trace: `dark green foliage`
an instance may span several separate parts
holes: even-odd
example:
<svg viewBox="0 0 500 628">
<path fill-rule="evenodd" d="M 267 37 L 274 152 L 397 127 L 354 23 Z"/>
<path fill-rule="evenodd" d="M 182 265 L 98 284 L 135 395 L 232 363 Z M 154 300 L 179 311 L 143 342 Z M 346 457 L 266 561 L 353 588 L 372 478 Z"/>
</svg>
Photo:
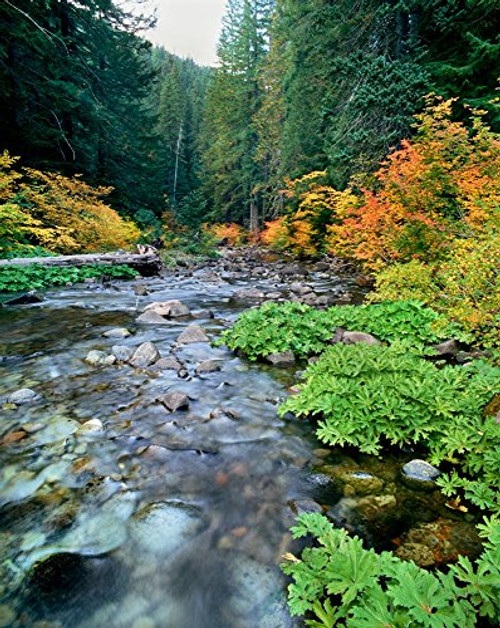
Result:
<svg viewBox="0 0 500 628">
<path fill-rule="evenodd" d="M 300 303 L 288 302 L 281 304 L 266 304 L 261 307 L 247 311 L 238 320 L 233 327 L 222 335 L 221 341 L 234 350 L 239 349 L 250 359 L 254 360 L 278 352 L 292 350 L 297 357 L 301 358 L 320 353 L 329 343 L 337 328 L 341 327 L 351 331 L 359 331 L 374 334 L 379 340 L 391 342 L 396 339 L 403 339 L 414 346 L 437 341 L 442 334 L 434 331 L 432 326 L 442 321 L 442 317 L 429 308 L 417 302 L 406 302 L 386 302 L 375 305 L 353 306 L 338 306 L 321 311 Z"/>
<path fill-rule="evenodd" d="M 311 536 L 316 540 L 316 547 L 304 549 L 300 560 L 288 555 L 290 561 L 282 566 L 284 571 L 294 579 L 289 588 L 289 600 L 292 614 L 315 617 L 306 621 L 306 625 L 316 627 L 349 626 L 353 628 L 373 628 L 377 626 L 412 627 L 416 628 L 450 626 L 458 628 L 476 625 L 477 615 L 489 617 L 494 622 L 500 620 L 500 523 L 496 520 L 486 521 L 486 525 L 481 526 L 481 534 L 488 538 L 483 554 L 473 565 L 468 558 L 460 558 L 457 566 L 452 566 L 449 573 L 430 573 L 410 562 L 404 562 L 388 552 L 377 554 L 372 550 L 364 549 L 359 537 L 349 537 L 346 531 L 334 528 L 324 516 L 316 514 L 306 514 L 298 517 L 298 525 L 292 530 L 295 538 Z"/>
<path fill-rule="evenodd" d="M 45 267 L 39 264 L 31 264 L 27 266 L 0 266 L 0 292 L 19 292 L 29 290 L 40 290 L 49 287 L 81 282 L 85 279 L 104 277 L 116 279 L 132 279 L 137 276 L 137 271 L 125 265 L 110 266 L 106 265 L 91 265 L 80 267 Z"/>
</svg>

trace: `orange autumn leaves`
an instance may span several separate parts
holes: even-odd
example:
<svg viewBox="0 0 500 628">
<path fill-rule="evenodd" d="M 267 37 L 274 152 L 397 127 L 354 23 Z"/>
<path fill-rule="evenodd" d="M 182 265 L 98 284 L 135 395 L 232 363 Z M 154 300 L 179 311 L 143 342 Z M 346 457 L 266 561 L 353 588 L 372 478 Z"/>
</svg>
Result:
<svg viewBox="0 0 500 628">
<path fill-rule="evenodd" d="M 0 231 L 0 252 L 6 252 L 17 245 L 39 246 L 56 253 L 73 253 L 105 251 L 128 247 L 138 239 L 140 233 L 135 224 L 120 217 L 117 212 L 100 200 L 110 192 L 109 188 L 94 188 L 86 184 L 78 177 L 69 178 L 59 174 L 26 168 L 18 171 L 15 166 L 18 159 L 5 152 L 0 157 L 0 216 L 2 220 Z"/>
<path fill-rule="evenodd" d="M 360 260 L 368 270 L 377 271 L 390 263 L 414 260 L 432 261 L 446 256 L 456 238 L 473 238 L 491 228 L 498 228 L 500 200 L 500 140 L 485 124 L 479 112 L 472 112 L 472 130 L 462 123 L 452 121 L 453 100 L 430 103 L 423 113 L 416 117 L 416 136 L 410 141 L 405 139 L 371 178 L 365 177 L 370 183 L 362 187 L 353 182 L 350 188 L 341 192 L 325 184 L 326 172 L 316 172 L 288 183 L 284 194 L 290 209 L 285 216 L 267 224 L 261 239 L 267 244 L 283 250 L 310 255 L 323 251 Z"/>
</svg>

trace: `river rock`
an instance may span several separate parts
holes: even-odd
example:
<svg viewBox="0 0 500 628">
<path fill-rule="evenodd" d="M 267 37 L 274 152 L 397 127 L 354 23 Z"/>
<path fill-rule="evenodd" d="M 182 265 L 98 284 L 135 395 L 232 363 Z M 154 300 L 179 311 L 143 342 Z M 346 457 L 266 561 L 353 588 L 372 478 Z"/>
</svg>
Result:
<svg viewBox="0 0 500 628">
<path fill-rule="evenodd" d="M 80 426 L 77 431 L 77 435 L 90 435 L 102 433 L 104 429 L 102 422 L 98 419 L 91 419 Z"/>
<path fill-rule="evenodd" d="M 187 327 L 177 338 L 177 343 L 182 344 L 188 344 L 202 342 L 208 342 L 209 339 L 202 327 L 196 324 L 192 324 Z"/>
<path fill-rule="evenodd" d="M 156 346 L 151 342 L 145 342 L 138 347 L 134 353 L 130 361 L 130 364 L 137 368 L 145 368 L 152 365 L 160 359 L 161 355 Z"/>
<path fill-rule="evenodd" d="M 300 499 L 289 500 L 288 505 L 294 514 L 298 516 L 307 513 L 322 513 L 323 511 L 322 507 L 314 500 L 309 498 Z"/>
<path fill-rule="evenodd" d="M 368 275 L 360 275 L 356 278 L 355 282 L 357 286 L 363 288 L 367 287 L 368 288 L 373 287 L 375 284 L 375 277 Z"/>
<path fill-rule="evenodd" d="M 168 321 L 161 315 L 154 311 L 147 311 L 140 315 L 136 320 L 137 323 L 142 324 L 168 324 Z"/>
<path fill-rule="evenodd" d="M 324 261 L 319 261 L 321 262 L 317 262 L 314 266 L 314 270 L 318 272 L 325 272 L 330 270 L 330 265 L 329 263 Z"/>
<path fill-rule="evenodd" d="M 295 357 L 292 351 L 288 351 L 284 352 L 276 353 L 270 355 L 265 358 L 267 362 L 276 367 L 281 368 L 285 368 L 293 366 L 296 362 Z"/>
<path fill-rule="evenodd" d="M 196 374 L 201 375 L 199 374 L 204 374 L 216 372 L 221 370 L 221 366 L 219 362 L 214 360 L 207 360 L 200 363 L 196 368 Z"/>
<path fill-rule="evenodd" d="M 166 394 L 158 398 L 158 399 L 169 411 L 174 412 L 180 410 L 187 410 L 189 407 L 189 398 L 184 393 L 178 392 L 173 391 Z"/>
<path fill-rule="evenodd" d="M 348 331 L 341 328 L 338 328 L 330 341 L 331 344 L 336 344 L 341 342 L 346 345 L 362 343 L 370 345 L 381 345 L 380 341 L 370 334 L 362 332 L 354 331 Z"/>
<path fill-rule="evenodd" d="M 132 334 L 131 333 L 128 329 L 124 328 L 115 328 L 110 330 L 103 333 L 103 336 L 107 338 L 118 339 L 123 339 L 128 337 Z"/>
<path fill-rule="evenodd" d="M 259 290 L 256 288 L 247 288 L 236 292 L 234 296 L 238 299 L 245 300 L 259 300 L 264 299 L 266 295 L 263 291 Z"/>
<path fill-rule="evenodd" d="M 7 403 L 13 404 L 19 406 L 34 403 L 38 401 L 43 397 L 31 389 L 21 389 L 8 396 Z"/>
<path fill-rule="evenodd" d="M 306 276 L 308 273 L 306 269 L 301 264 L 297 263 L 292 263 L 284 266 L 280 271 L 282 275 L 287 276 Z"/>
<path fill-rule="evenodd" d="M 176 318 L 188 316 L 190 315 L 190 311 L 188 307 L 178 300 L 170 300 L 172 301 L 150 303 L 144 310 L 145 313 L 151 311 L 165 318 Z"/>
<path fill-rule="evenodd" d="M 406 484 L 414 488 L 433 489 L 435 486 L 435 481 L 441 474 L 439 470 L 423 460 L 415 459 L 404 465 L 402 469 L 402 477 Z"/>
<path fill-rule="evenodd" d="M 112 355 L 114 355 L 119 362 L 127 362 L 131 359 L 134 354 L 134 349 L 130 347 L 123 345 L 114 345 L 111 350 Z"/>
<path fill-rule="evenodd" d="M 384 486 L 384 480 L 364 471 L 349 471 L 340 474 L 340 478 L 344 484 L 344 494 L 348 496 L 357 495 L 374 495 L 380 493 Z"/>
<path fill-rule="evenodd" d="M 431 549 L 422 543 L 405 543 L 396 550 L 395 555 L 402 560 L 407 561 L 412 561 L 421 567 L 429 567 L 435 565 L 434 555 Z"/>
<path fill-rule="evenodd" d="M 172 370 L 179 373 L 185 369 L 184 365 L 178 360 L 174 357 L 165 357 L 157 361 L 151 369 L 156 372 L 161 371 L 165 371 Z"/>
<path fill-rule="evenodd" d="M 460 343 L 456 340 L 448 340 L 446 341 L 434 346 L 433 348 L 437 355 L 443 357 L 453 357 L 457 355 L 460 350 Z"/>
<path fill-rule="evenodd" d="M 191 538 L 199 534 L 206 525 L 200 509 L 194 506 L 177 502 L 161 502 L 146 506 L 134 516 L 131 526 L 131 537 L 141 550 L 150 554 L 170 556 Z"/>
<path fill-rule="evenodd" d="M 116 357 L 113 355 L 109 355 L 102 351 L 94 350 L 90 351 L 84 361 L 93 366 L 109 366 L 113 365 L 116 361 Z"/>
<path fill-rule="evenodd" d="M 29 292 L 24 294 L 6 301 L 0 306 L 2 307 L 9 306 L 37 304 L 43 302 L 43 297 L 34 292 Z"/>
</svg>

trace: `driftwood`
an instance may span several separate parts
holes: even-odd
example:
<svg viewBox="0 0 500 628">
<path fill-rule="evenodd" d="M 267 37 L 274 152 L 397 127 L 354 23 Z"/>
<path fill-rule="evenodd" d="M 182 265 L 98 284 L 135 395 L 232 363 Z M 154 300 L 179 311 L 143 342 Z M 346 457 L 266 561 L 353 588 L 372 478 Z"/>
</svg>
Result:
<svg viewBox="0 0 500 628">
<path fill-rule="evenodd" d="M 159 274 L 163 267 L 163 263 L 156 252 L 152 251 L 144 254 L 121 253 L 103 254 L 68 255 L 55 257 L 23 258 L 0 260 L 0 268 L 4 266 L 26 266 L 30 264 L 39 264 L 45 266 L 67 267 L 72 266 L 79 267 L 89 265 L 127 265 L 134 269 L 142 276 L 153 276 Z"/>
</svg>

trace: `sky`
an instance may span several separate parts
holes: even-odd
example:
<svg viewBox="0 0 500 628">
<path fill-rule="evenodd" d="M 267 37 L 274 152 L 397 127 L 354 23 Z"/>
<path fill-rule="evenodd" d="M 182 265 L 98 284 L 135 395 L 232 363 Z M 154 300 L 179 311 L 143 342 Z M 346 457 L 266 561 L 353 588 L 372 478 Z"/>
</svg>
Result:
<svg viewBox="0 0 500 628">
<path fill-rule="evenodd" d="M 216 47 L 220 32 L 222 16 L 226 0 L 155 0 L 151 5 L 156 5 L 158 18 L 156 29 L 147 33 L 146 37 L 155 44 L 161 45 L 169 51 L 183 57 L 192 57 L 199 65 L 214 65 L 216 61 Z"/>
</svg>

